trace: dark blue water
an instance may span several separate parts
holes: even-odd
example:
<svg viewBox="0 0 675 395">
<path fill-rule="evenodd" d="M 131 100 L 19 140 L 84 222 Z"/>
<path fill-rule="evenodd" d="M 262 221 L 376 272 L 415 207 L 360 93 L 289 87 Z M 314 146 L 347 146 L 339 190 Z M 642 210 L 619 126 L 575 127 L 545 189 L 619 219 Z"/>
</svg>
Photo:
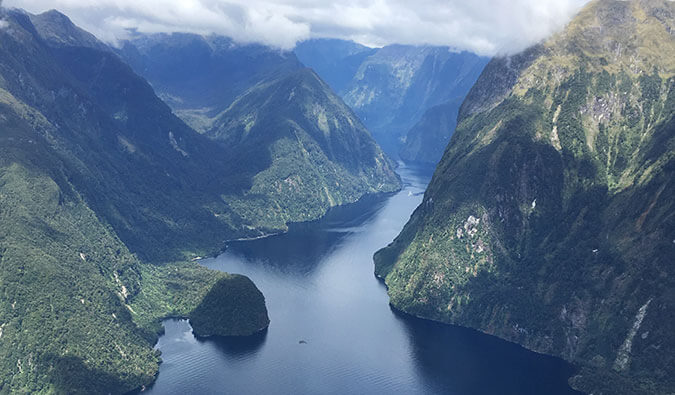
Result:
<svg viewBox="0 0 675 395">
<path fill-rule="evenodd" d="M 399 194 L 369 198 L 354 205 L 333 210 L 322 221 L 294 226 L 287 234 L 254 241 L 230 243 L 225 254 L 201 262 L 209 268 L 248 275 L 266 296 L 271 323 L 267 332 L 248 339 L 195 339 L 187 320 L 165 320 L 166 334 L 161 337 L 157 346 L 161 351 L 163 361 L 157 381 L 148 392 L 155 394 L 214 394 L 218 393 L 277 394 L 364 394 L 413 393 L 434 394 L 573 394 L 565 381 L 574 372 L 569 365 L 558 359 L 533 353 L 513 344 L 467 329 L 416 319 L 393 311 L 389 306 L 385 287 L 373 275 L 373 253 L 394 239 L 420 201 L 431 172 L 403 167 L 398 170 L 406 186 Z"/>
</svg>

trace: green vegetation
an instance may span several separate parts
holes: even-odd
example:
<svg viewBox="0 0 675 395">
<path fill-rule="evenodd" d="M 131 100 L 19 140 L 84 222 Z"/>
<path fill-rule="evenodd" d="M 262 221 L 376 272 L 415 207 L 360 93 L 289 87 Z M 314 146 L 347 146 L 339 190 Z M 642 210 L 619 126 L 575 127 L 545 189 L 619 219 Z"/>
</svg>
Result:
<svg viewBox="0 0 675 395">
<path fill-rule="evenodd" d="M 190 322 L 196 335 L 201 336 L 244 336 L 254 334 L 266 328 L 270 324 L 262 293 L 257 289 L 251 280 L 244 276 L 236 275 L 228 275 L 228 277 L 221 278 L 210 290 L 197 307 L 190 312 Z"/>
<path fill-rule="evenodd" d="M 286 230 L 286 223 L 312 220 L 320 217 L 331 207 L 356 201 L 365 194 L 396 191 L 401 185 L 389 160 L 380 149 L 365 128 L 349 109 L 311 69 L 301 69 L 279 79 L 257 84 L 240 97 L 226 110 L 215 118 L 211 129 L 206 131 L 206 135 L 228 147 L 236 146 L 239 152 L 235 155 L 246 161 L 247 167 L 241 171 L 251 174 L 251 187 L 241 194 L 227 195 L 223 197 L 243 220 L 258 228 Z"/>
<path fill-rule="evenodd" d="M 107 227 L 103 225 L 81 200 L 66 195 L 73 191 L 62 191 L 49 177 L 20 165 L 4 163 L 0 168 L 0 249 L 2 273 L 0 277 L 2 292 L 0 304 L 1 337 L 0 342 L 0 389 L 4 392 L 37 392 L 86 393 L 110 391 L 127 391 L 151 381 L 157 370 L 159 358 L 135 326 L 124 304 L 124 293 L 130 298 L 141 287 L 137 261 Z"/>
<path fill-rule="evenodd" d="M 669 32 L 675 27 L 673 2 L 603 1 L 591 2 L 564 31 L 544 43 L 508 60 L 493 59 L 461 107 L 459 124 L 419 208 L 399 236 L 390 246 L 375 255 L 376 273 L 386 281 L 393 306 L 421 317 L 468 326 L 523 344 L 530 349 L 563 357 L 580 365 L 581 371 L 571 381 L 577 388 L 594 393 L 670 393 L 674 387 L 675 286 L 672 259 L 675 255 L 674 186 L 675 154 L 675 40 Z"/>
<path fill-rule="evenodd" d="M 123 393 L 151 382 L 156 374 L 160 358 L 151 347 L 161 329 L 159 319 L 169 316 L 190 317 L 211 290 L 226 288 L 237 294 L 238 314 L 218 318 L 219 333 L 235 335 L 252 333 L 241 319 L 251 312 L 258 317 L 265 311 L 264 302 L 254 285 L 240 276 L 232 276 L 187 263 L 157 266 L 143 263 L 133 255 L 115 234 L 112 228 L 100 220 L 68 182 L 60 170 L 64 166 L 35 131 L 4 104 L 0 104 L 0 214 L 0 348 L 0 391 L 36 393 Z"/>
<path fill-rule="evenodd" d="M 184 263 L 162 265 L 140 265 L 139 269 L 143 280 L 141 289 L 128 306 L 135 324 L 144 332 L 144 336 L 154 343 L 157 335 L 163 331 L 159 320 L 169 317 L 189 319 L 196 334 L 206 335 L 201 326 L 211 327 L 211 334 L 226 336 L 247 336 L 255 333 L 269 324 L 264 298 L 251 280 L 244 276 L 212 271 L 199 265 Z M 222 310 L 204 308 L 212 305 L 221 306 Z"/>
<path fill-rule="evenodd" d="M 340 100 L 325 92 L 326 86 L 317 78 L 303 103 L 328 99 L 332 105 L 323 116 L 332 119 L 336 110 L 345 129 L 331 127 L 318 142 L 315 113 L 285 113 L 298 126 L 295 140 L 284 129 L 278 135 L 274 119 L 254 132 L 269 137 L 236 144 L 218 144 L 189 128 L 157 97 L 148 83 L 139 77 L 107 47 L 54 10 L 39 16 L 1 9 L 8 27 L 0 31 L 0 290 L 0 393 L 123 393 L 153 382 L 161 358 L 152 347 L 162 329 L 160 320 L 165 317 L 189 317 L 199 335 L 237 336 L 254 334 L 269 325 L 264 298 L 249 278 L 212 271 L 186 260 L 220 251 L 227 239 L 255 236 L 286 229 L 286 222 L 318 218 L 333 205 L 354 201 L 366 193 L 395 190 L 400 184 L 385 156 Z M 289 79 L 279 95 L 287 97 L 299 80 Z M 260 102 L 248 104 L 254 108 L 266 98 L 245 95 Z M 280 188 L 287 179 L 298 183 L 289 188 Z M 284 111 L 285 107 L 266 107 L 265 112 Z M 298 69 L 292 59 L 284 67 Z M 343 138 L 350 146 L 335 144 Z M 259 73 L 273 72 L 264 66 Z"/>
<path fill-rule="evenodd" d="M 71 393 L 122 393 L 152 382 L 161 358 L 152 346 L 161 330 L 161 317 L 189 317 L 199 335 L 248 335 L 259 331 L 269 323 L 263 296 L 248 278 L 211 271 L 185 260 L 219 251 L 227 239 L 255 236 L 286 229 L 286 222 L 318 218 L 333 206 L 357 200 L 365 194 L 396 190 L 400 185 L 390 163 L 349 109 L 311 72 L 305 69 L 251 89 L 217 119 L 217 130 L 209 131 L 221 144 L 187 127 L 154 93 L 151 87 L 109 50 L 55 11 L 37 17 L 18 11 L 6 11 L 7 29 L 0 29 L 0 269 L 0 392 Z M 246 131 L 244 114 L 260 108 L 259 123 Z M 247 137 L 228 141 L 243 131 Z"/>
</svg>

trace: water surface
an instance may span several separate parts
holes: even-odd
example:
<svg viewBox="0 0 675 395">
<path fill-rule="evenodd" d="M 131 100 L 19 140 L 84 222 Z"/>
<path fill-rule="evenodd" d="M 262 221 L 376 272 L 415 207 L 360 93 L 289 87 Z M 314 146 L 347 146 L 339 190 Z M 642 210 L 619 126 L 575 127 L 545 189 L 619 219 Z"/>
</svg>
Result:
<svg viewBox="0 0 675 395">
<path fill-rule="evenodd" d="M 221 256 L 201 262 L 210 268 L 249 276 L 265 295 L 271 323 L 268 330 L 255 337 L 243 339 L 195 339 L 186 320 L 168 320 L 164 322 L 166 333 L 157 344 L 163 359 L 157 381 L 148 392 L 155 394 L 268 393 L 299 394 L 370 394 L 387 393 L 426 394 L 574 394 L 565 381 L 574 371 L 564 361 L 530 352 L 517 345 L 467 329 L 421 320 L 395 312 L 389 306 L 385 286 L 373 276 L 373 253 L 393 240 L 420 201 L 431 173 L 426 169 L 400 167 L 399 171 L 405 184 L 402 191 L 393 195 L 370 197 L 354 205 L 333 209 L 323 220 L 292 226 L 288 234 L 252 241 L 231 243 Z"/>
</svg>

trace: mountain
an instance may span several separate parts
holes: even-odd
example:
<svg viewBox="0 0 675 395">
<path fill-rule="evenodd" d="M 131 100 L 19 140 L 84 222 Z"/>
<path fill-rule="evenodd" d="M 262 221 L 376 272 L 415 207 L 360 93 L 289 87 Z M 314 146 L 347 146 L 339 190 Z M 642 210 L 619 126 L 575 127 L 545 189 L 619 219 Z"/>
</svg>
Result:
<svg viewBox="0 0 675 395">
<path fill-rule="evenodd" d="M 286 223 L 313 220 L 323 215 L 330 207 L 355 201 L 365 194 L 392 191 L 399 188 L 399 182 L 390 162 L 355 115 L 314 72 L 302 66 L 293 53 L 287 53 L 257 45 L 236 45 L 226 38 L 215 36 L 206 37 L 190 34 L 139 35 L 124 44 L 119 53 L 150 81 L 176 113 L 206 137 L 221 143 L 220 148 L 225 151 L 230 171 L 240 179 L 237 188 L 221 193 L 228 207 L 236 213 L 236 221 L 246 223 L 246 238 L 286 230 Z"/>
<path fill-rule="evenodd" d="M 228 107 L 238 96 L 254 85 L 264 80 L 276 78 L 303 67 L 292 52 L 284 52 L 257 44 L 243 45 L 234 43 L 231 39 L 218 35 L 205 36 L 183 33 L 171 34 L 135 34 L 131 39 L 124 41 L 116 52 L 139 74 L 152 84 L 155 91 L 174 111 L 180 117 L 197 131 L 203 131 L 205 123 Z"/>
<path fill-rule="evenodd" d="M 335 39 L 310 39 L 297 44 L 294 51 L 300 62 L 316 71 L 319 76 L 330 85 L 334 92 L 339 93 L 344 91 L 354 76 L 365 59 L 377 52 L 378 48 L 370 48 L 350 41 Z"/>
<path fill-rule="evenodd" d="M 55 10 L 39 15 L 0 8 L 0 143 L 0 341 L 0 390 L 6 392 L 123 393 L 153 382 L 160 359 L 152 347 L 162 329 L 161 317 L 189 317 L 196 335 L 250 335 L 269 325 L 264 297 L 248 278 L 209 270 L 186 260 L 220 251 L 227 239 L 258 236 L 286 229 L 286 222 L 318 218 L 334 205 L 358 200 L 363 194 L 396 190 L 400 184 L 389 162 L 357 119 L 315 74 L 298 67 L 251 65 L 267 70 L 248 80 L 254 87 L 242 85 L 208 99 L 225 106 L 213 118 L 224 123 L 242 111 L 264 108 L 259 124 L 249 121 L 251 135 L 235 143 L 226 139 L 239 133 L 220 124 L 207 136 L 189 127 L 157 96 L 150 85 L 123 62 L 118 52 L 104 45 Z M 285 91 L 255 97 L 260 75 Z M 237 105 L 220 103 L 219 99 L 241 95 Z M 235 70 L 247 59 L 233 59 Z M 289 105 L 279 102 L 279 97 L 289 98 Z"/>
<path fill-rule="evenodd" d="M 354 202 L 366 194 L 399 189 L 399 178 L 393 171 L 390 162 L 355 115 L 311 69 L 304 68 L 275 80 L 261 82 L 244 93 L 226 110 L 217 116 L 205 135 L 229 147 L 237 147 L 236 157 L 247 164 L 242 172 L 253 174 L 251 187 L 241 196 L 229 196 L 230 203 L 244 219 L 257 227 L 272 226 L 282 229 L 287 222 L 315 219 L 323 214 L 328 207 Z"/>
<path fill-rule="evenodd" d="M 341 94 L 345 101 L 363 121 L 378 142 L 388 153 L 397 154 L 408 132 L 431 107 L 460 100 L 464 97 L 476 80 L 488 59 L 466 52 L 452 52 L 447 48 L 440 47 L 391 45 L 379 49 L 363 61 L 350 82 Z"/>
<path fill-rule="evenodd" d="M 313 69 L 337 92 L 362 120 L 385 151 L 391 155 L 400 154 L 402 159 L 413 162 L 437 163 L 455 127 L 455 117 L 464 98 L 480 74 L 488 59 L 466 52 L 456 53 L 441 47 L 393 45 L 380 48 L 369 48 L 350 41 L 334 39 L 313 39 L 299 43 L 294 51 L 300 61 Z M 441 144 L 441 153 L 436 152 Z"/>
<path fill-rule="evenodd" d="M 456 130 L 419 207 L 394 243 L 375 254 L 376 274 L 386 280 L 393 307 L 424 318 L 471 327 L 521 344 L 535 351 L 560 356 L 581 366 L 572 382 L 576 388 L 596 394 L 672 393 L 675 386 L 675 267 L 672 263 L 675 255 L 675 173 L 675 3 L 661 0 L 595 0 L 586 5 L 562 32 L 516 56 L 495 58 L 489 63 L 461 106 Z"/>
<path fill-rule="evenodd" d="M 216 251 L 225 238 L 239 235 L 232 218 L 216 218 L 212 210 L 228 210 L 219 194 L 236 189 L 237 178 L 222 171 L 231 167 L 222 150 L 178 120 L 145 81 L 132 72 L 118 57 L 56 11 L 35 17 L 21 11 L 0 9 L 3 27 L 0 31 L 0 276 L 0 386 L 1 392 L 123 393 L 153 382 L 160 359 L 153 347 L 163 317 L 194 317 L 202 321 L 216 299 L 231 315 L 217 318 L 203 334 L 252 334 L 268 324 L 263 296 L 246 277 L 215 272 L 193 264 L 158 262 L 181 261 L 193 251 Z M 234 290 L 238 299 L 223 298 Z"/>
<path fill-rule="evenodd" d="M 399 151 L 399 155 L 401 159 L 407 162 L 413 162 L 435 164 L 439 162 L 449 141 L 455 129 L 457 122 L 457 115 L 464 97 L 456 99 L 433 107 L 427 110 L 419 121 L 408 131 L 404 144 Z"/>
</svg>

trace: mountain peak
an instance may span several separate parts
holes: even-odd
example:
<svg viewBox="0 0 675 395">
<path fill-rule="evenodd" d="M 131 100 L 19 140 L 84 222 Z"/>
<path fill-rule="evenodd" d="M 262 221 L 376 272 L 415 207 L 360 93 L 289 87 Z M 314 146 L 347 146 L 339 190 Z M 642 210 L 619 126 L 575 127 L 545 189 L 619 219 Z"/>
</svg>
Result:
<svg viewBox="0 0 675 395">
<path fill-rule="evenodd" d="M 591 63 L 597 67 L 601 67 L 609 72 L 616 71 L 613 67 L 624 66 L 633 71 L 642 70 L 646 64 L 655 67 L 661 72 L 672 74 L 675 67 L 675 3 L 667 0 L 632 0 L 628 1 L 612 0 L 597 0 L 589 3 L 568 25 L 564 31 L 550 39 L 545 45 L 557 55 L 575 53 L 597 61 Z M 611 67 L 606 63 L 612 63 Z"/>
<path fill-rule="evenodd" d="M 29 14 L 32 23 L 42 39 L 43 39 L 52 46 L 63 47 L 85 47 L 97 49 L 105 51 L 109 51 L 108 46 L 101 42 L 92 34 L 76 26 L 67 16 L 56 10 L 53 9 L 37 15 Z"/>
<path fill-rule="evenodd" d="M 656 71 L 665 79 L 675 75 L 675 2 L 664 0 L 595 0 L 586 5 L 563 30 L 543 42 L 513 56 L 496 57 L 489 63 L 481 77 L 469 93 L 460 111 L 459 120 L 480 112 L 492 109 L 511 94 L 524 95 L 532 88 L 545 90 L 555 87 L 580 71 L 589 72 L 605 72 L 611 75 L 626 73 L 635 76 Z"/>
</svg>

